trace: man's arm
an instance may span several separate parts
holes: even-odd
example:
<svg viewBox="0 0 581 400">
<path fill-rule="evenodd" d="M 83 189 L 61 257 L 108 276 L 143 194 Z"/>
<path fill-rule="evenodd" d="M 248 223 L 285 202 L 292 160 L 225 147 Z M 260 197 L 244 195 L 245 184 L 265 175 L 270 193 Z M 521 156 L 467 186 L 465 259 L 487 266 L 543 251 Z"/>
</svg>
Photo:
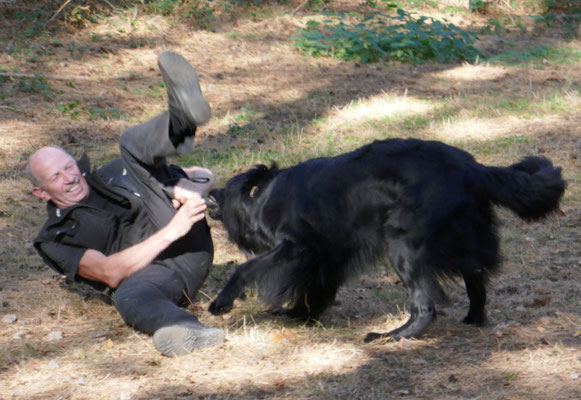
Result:
<svg viewBox="0 0 581 400">
<path fill-rule="evenodd" d="M 89 279 L 103 282 L 115 289 L 122 280 L 148 265 L 163 251 L 172 243 L 186 234 L 195 223 L 203 219 L 206 206 L 200 195 L 192 197 L 185 201 L 169 224 L 145 240 L 120 252 L 107 256 L 96 250 L 88 249 L 80 260 L 77 273 L 82 277 Z"/>
</svg>

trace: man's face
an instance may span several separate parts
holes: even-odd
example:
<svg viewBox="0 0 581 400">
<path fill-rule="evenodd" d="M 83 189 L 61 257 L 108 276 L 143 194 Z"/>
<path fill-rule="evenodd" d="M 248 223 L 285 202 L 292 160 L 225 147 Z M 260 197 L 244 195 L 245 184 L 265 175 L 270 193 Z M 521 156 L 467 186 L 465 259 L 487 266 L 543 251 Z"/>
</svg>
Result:
<svg viewBox="0 0 581 400">
<path fill-rule="evenodd" d="M 51 147 L 43 147 L 30 157 L 29 168 L 36 178 L 40 181 L 41 185 L 33 188 L 32 193 L 37 197 L 45 201 L 51 201 L 59 208 L 64 209 L 80 202 L 88 196 L 89 192 L 89 186 L 72 156 L 60 149 Z"/>
</svg>

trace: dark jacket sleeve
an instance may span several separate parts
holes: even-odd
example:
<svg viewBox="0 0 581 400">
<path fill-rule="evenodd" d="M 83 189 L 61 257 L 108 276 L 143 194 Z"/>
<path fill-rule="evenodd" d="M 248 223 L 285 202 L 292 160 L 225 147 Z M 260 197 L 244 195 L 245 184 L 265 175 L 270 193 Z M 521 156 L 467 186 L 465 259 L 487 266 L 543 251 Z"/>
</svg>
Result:
<svg viewBox="0 0 581 400">
<path fill-rule="evenodd" d="M 57 272 L 63 275 L 65 275 L 68 280 L 74 280 L 77 274 L 79 263 L 84 254 L 87 249 L 78 247 L 70 246 L 55 242 L 46 242 L 40 244 L 41 254 L 49 266 L 50 266 Z"/>
</svg>

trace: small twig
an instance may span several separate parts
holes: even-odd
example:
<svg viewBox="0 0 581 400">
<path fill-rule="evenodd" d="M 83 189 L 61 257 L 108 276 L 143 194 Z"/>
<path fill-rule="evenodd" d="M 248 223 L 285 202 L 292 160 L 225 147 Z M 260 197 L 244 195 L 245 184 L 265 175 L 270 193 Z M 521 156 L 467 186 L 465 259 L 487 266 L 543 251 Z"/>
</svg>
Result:
<svg viewBox="0 0 581 400">
<path fill-rule="evenodd" d="M 185 289 L 183 290 L 182 291 L 182 292 L 188 301 L 191 307 L 192 305 L 193 307 L 193 303 L 192 301 L 188 295 Z"/>
<path fill-rule="evenodd" d="M 71 1 L 72 0 L 66 0 L 56 12 L 48 21 L 49 23 L 53 21 L 56 17 Z"/>
<path fill-rule="evenodd" d="M 47 74 L 46 75 L 40 74 L 17 73 L 15 72 L 0 72 L 0 76 L 22 78 L 34 78 L 41 77 L 46 79 L 55 80 L 81 81 L 98 81 L 99 78 L 92 77 L 70 76 Z M 107 79 L 127 79 L 131 77 L 131 74 L 124 74 L 114 77 L 107 77 Z"/>
<path fill-rule="evenodd" d="M 304 0 L 301 4 L 290 13 L 290 15 L 293 15 L 305 6 L 310 0 Z"/>
<path fill-rule="evenodd" d="M 112 9 L 116 10 L 120 10 L 120 9 L 116 7 L 107 0 L 103 0 L 103 2 L 107 3 Z"/>
<path fill-rule="evenodd" d="M 10 106 L 0 105 L 0 109 L 7 109 L 15 111 L 22 111 L 18 109 Z"/>
<path fill-rule="evenodd" d="M 212 300 L 214 299 L 207 294 L 201 290 L 198 291 L 198 292 L 210 300 Z"/>
</svg>

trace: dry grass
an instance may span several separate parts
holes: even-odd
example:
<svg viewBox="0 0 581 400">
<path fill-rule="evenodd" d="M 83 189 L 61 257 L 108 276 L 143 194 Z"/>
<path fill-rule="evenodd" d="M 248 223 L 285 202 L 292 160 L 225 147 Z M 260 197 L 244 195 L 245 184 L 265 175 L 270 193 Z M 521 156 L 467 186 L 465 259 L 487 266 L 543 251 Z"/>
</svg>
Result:
<svg viewBox="0 0 581 400">
<path fill-rule="evenodd" d="M 458 65 L 361 65 L 299 56 L 292 48 L 290 37 L 306 20 L 305 13 L 283 14 L 284 7 L 274 4 L 271 18 L 221 17 L 216 32 L 196 30 L 163 17 L 119 13 L 82 29 L 66 30 L 28 42 L 21 52 L 0 52 L 1 69 L 21 73 L 51 75 L 46 88 L 33 93 L 19 90 L 19 77 L 2 80 L 0 102 L 0 315 L 16 314 L 14 323 L 0 323 L 0 399 L 292 398 L 441 399 L 581 399 L 581 247 L 581 205 L 580 178 L 581 130 L 579 65 L 544 64 L 538 66 Z M 153 348 L 150 338 L 126 328 L 112 307 L 65 287 L 64 281 L 47 270 L 29 243 L 44 221 L 44 206 L 31 198 L 22 170 L 26 157 L 42 144 L 57 143 L 78 154 L 85 148 L 98 163 L 116 156 L 116 139 L 124 129 L 164 109 L 165 96 L 155 62 L 157 54 L 169 47 L 185 55 L 200 71 L 203 89 L 213 108 L 213 119 L 198 132 L 197 150 L 188 161 L 211 166 L 222 180 L 258 161 L 288 165 L 302 159 L 344 151 L 376 138 L 412 136 L 446 141 L 472 151 L 480 162 L 505 165 L 529 154 L 544 154 L 562 166 L 569 185 L 560 213 L 540 223 L 525 224 L 501 209 L 504 270 L 493 282 L 489 302 L 490 326 L 479 329 L 459 324 L 468 306 L 462 286 L 449 287 L 451 302 L 422 340 L 366 344 L 361 341 L 367 331 L 390 329 L 405 321 L 406 290 L 380 265 L 339 291 L 339 304 L 324 314 L 319 324 L 307 325 L 268 315 L 252 294 L 225 317 L 213 317 L 204 310 L 243 256 L 227 240 L 221 226 L 213 224 L 216 252 L 215 269 L 190 308 L 207 324 L 227 329 L 226 344 L 177 359 L 162 358 Z M 564 42 L 550 30 L 502 39 L 518 44 L 532 39 L 579 49 L 579 38 Z M 122 118 L 105 120 L 89 113 L 92 109 L 122 111 Z M 484 16 L 455 15 L 454 23 L 484 23 Z M 2 31 L 2 47 L 14 38 L 9 23 Z M 337 1 L 334 6 L 346 9 L 358 7 L 354 1 Z M 77 101 L 78 105 L 63 113 L 56 107 Z M 482 41 L 499 45 L 497 36 Z"/>
</svg>

